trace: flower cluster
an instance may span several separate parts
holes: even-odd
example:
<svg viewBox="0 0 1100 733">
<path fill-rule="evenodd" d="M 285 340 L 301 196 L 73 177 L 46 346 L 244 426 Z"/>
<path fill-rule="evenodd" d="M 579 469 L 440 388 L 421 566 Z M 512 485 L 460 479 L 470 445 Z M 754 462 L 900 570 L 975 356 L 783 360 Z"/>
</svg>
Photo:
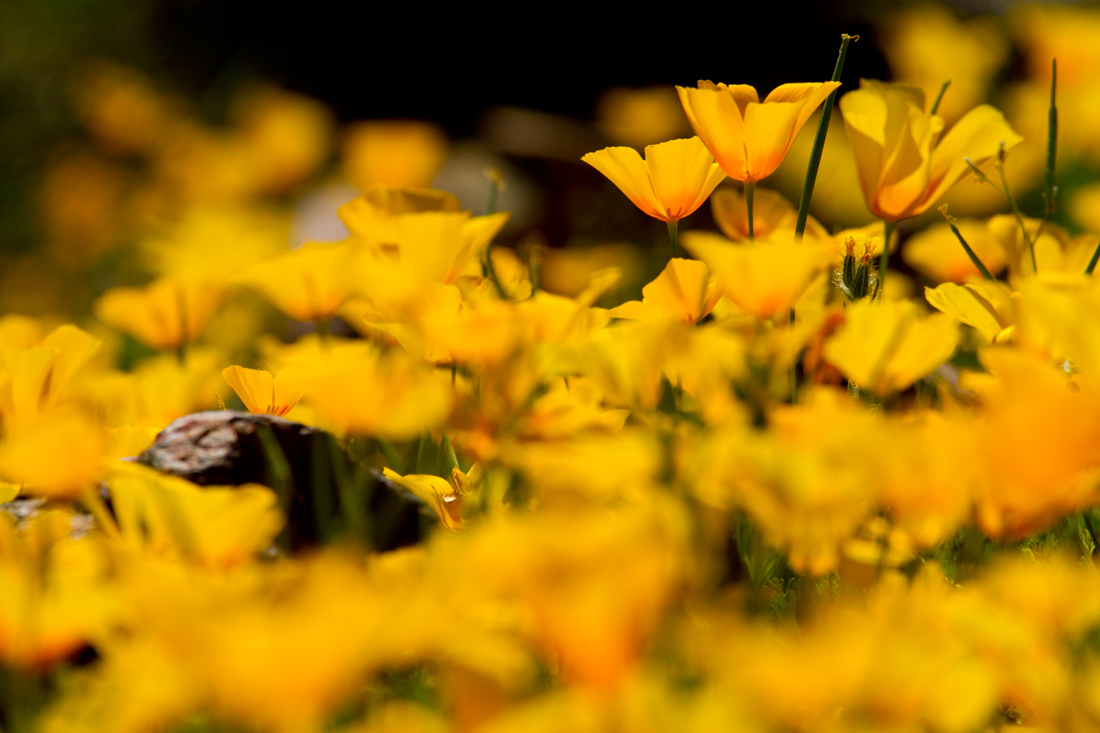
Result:
<svg viewBox="0 0 1100 733">
<path fill-rule="evenodd" d="M 550 248 L 528 239 L 511 248 L 500 173 L 484 181 L 488 213 L 467 211 L 455 194 L 429 187 L 449 152 L 440 131 L 418 122 L 360 122 L 346 130 L 342 174 L 351 187 L 300 204 L 292 228 L 281 206 L 326 166 L 335 125 L 319 103 L 269 88 L 244 97 L 229 129 L 173 116 L 170 100 L 136 72 L 102 67 L 79 100 L 85 126 L 106 155 L 126 156 L 143 182 L 127 208 L 134 241 L 88 240 L 71 266 L 79 271 L 116 245 L 130 256 L 83 310 L 75 294 L 50 316 L 0 315 L 0 722 L 5 730 L 365 732 L 979 730 L 1014 723 L 1059 730 L 1091 730 L 1100 714 L 1100 410 L 1100 222 L 1089 185 L 1055 187 L 1055 128 L 1041 128 L 1048 179 L 1032 203 L 1012 166 L 1034 143 L 1032 117 L 981 103 L 1010 41 L 999 31 L 932 12 L 894 18 L 888 55 L 900 81 L 846 81 L 847 35 L 834 81 L 780 85 L 762 100 L 752 86 L 700 81 L 695 87 L 614 92 L 603 127 L 611 142 L 648 140 L 640 112 L 616 117 L 612 107 L 675 112 L 697 136 L 587 153 L 573 173 L 606 187 L 615 202 L 666 223 L 646 265 L 620 247 Z M 1094 11 L 1042 7 L 1014 15 L 1021 53 L 1041 71 L 1051 42 L 1070 78 L 1045 98 L 1072 116 L 1100 73 L 1100 59 L 1073 27 L 1100 21 Z M 211 428 L 169 462 L 151 459 L 174 420 L 228 405 L 253 413 L 255 477 L 239 482 L 172 467 L 204 458 L 225 435 Z M 1090 133 L 1079 118 L 1058 152 L 1095 180 Z M 794 163 L 806 170 L 801 201 L 756 186 Z M 941 105 L 927 90 L 929 68 L 959 70 Z M 971 218 L 932 223 L 927 213 L 947 197 Z M 709 200 L 716 228 L 679 229 Z M 830 178 L 822 205 L 809 215 L 818 164 Z M 863 213 L 854 222 L 831 206 L 839 190 Z M 956 39 L 926 64 L 927 34 Z M 827 145 L 797 159 L 814 126 Z M 1087 214 L 1072 220 L 1054 205 L 1059 195 Z M 676 133 L 676 120 L 654 112 L 654 129 Z M 62 233 L 72 210 L 48 210 Z M 289 450 L 274 428 L 306 441 Z"/>
</svg>

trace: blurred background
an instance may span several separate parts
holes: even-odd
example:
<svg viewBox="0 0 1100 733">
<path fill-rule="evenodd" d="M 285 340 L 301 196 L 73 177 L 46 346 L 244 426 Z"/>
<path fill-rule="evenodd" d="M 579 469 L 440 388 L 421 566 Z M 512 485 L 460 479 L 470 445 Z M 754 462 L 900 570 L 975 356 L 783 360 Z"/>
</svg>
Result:
<svg viewBox="0 0 1100 733">
<path fill-rule="evenodd" d="M 320 0 L 282 11 L 269 4 L 207 0 L 5 0 L 0 6 L 0 312 L 77 319 L 111 286 L 142 284 L 171 268 L 169 251 L 207 251 L 209 266 L 229 269 L 259 252 L 347 236 L 334 211 L 371 183 L 430 185 L 452 191 L 475 214 L 484 213 L 490 195 L 486 168 L 500 171 L 504 185 L 499 206 L 513 214 L 500 242 L 543 259 L 544 286 L 566 294 L 596 268 L 616 263 L 626 270 L 623 295 L 631 297 L 660 267 L 645 254 L 666 244 L 664 225 L 647 217 L 579 157 L 611 144 L 637 147 L 691 134 L 673 89 L 702 79 L 755 85 L 762 96 L 781 83 L 829 79 L 843 32 L 861 36 L 849 53 L 841 92 L 857 87 L 860 77 L 902 80 L 922 85 L 930 99 L 951 79 L 940 113 L 949 125 L 977 103 L 994 103 L 1026 139 L 1007 164 L 1012 185 L 1025 209 L 1038 216 L 1051 56 L 1060 63 L 1059 223 L 1073 231 L 1100 230 L 1100 191 L 1093 184 L 1100 166 L 1100 92 L 1100 10 L 1090 5 L 989 2 L 922 3 L 868 2 L 761 3 L 749 18 L 738 18 L 733 4 L 701 18 L 678 14 L 674 7 L 662 18 L 587 8 L 580 12 L 542 6 L 524 13 L 461 5 L 432 11 L 409 3 L 359 5 Z M 830 231 L 873 220 L 861 200 L 840 117 L 835 114 L 812 212 Z M 797 201 L 815 123 L 809 123 L 780 171 L 762 183 Z M 985 216 L 1006 209 L 1003 196 L 969 181 L 950 200 L 956 215 Z M 707 206 L 683 226 L 714 228 Z"/>
</svg>

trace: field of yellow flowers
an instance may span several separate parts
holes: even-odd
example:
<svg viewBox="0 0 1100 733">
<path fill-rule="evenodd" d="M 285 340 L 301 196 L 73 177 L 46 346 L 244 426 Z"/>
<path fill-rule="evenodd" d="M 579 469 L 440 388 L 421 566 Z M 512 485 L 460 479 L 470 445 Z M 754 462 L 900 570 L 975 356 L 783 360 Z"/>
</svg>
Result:
<svg viewBox="0 0 1100 733">
<path fill-rule="evenodd" d="M 372 120 L 346 127 L 339 174 L 325 173 L 338 126 L 322 103 L 269 86 L 242 92 L 225 127 L 210 126 L 136 69 L 104 63 L 89 69 L 73 100 L 91 147 L 55 158 L 40 187 L 45 237 L 36 251 L 5 259 L 0 302 L 29 304 L 0 318 L 0 731 L 313 733 L 843 731 L 1098 730 L 1100 723 L 1100 287 L 1093 275 L 1100 253 L 1100 12 L 1073 7 L 1021 7 L 1002 18 L 964 18 L 932 5 L 894 17 L 878 30 L 893 80 L 849 79 L 843 65 L 862 48 L 857 36 L 842 37 L 831 81 L 815 71 L 769 91 L 725 81 L 607 92 L 597 130 L 611 144 L 570 163 L 621 207 L 613 216 L 664 221 L 656 242 L 549 242 L 514 232 L 508 201 L 524 202 L 505 170 L 476 170 L 477 206 L 431 185 L 454 150 L 430 122 Z"/>
</svg>

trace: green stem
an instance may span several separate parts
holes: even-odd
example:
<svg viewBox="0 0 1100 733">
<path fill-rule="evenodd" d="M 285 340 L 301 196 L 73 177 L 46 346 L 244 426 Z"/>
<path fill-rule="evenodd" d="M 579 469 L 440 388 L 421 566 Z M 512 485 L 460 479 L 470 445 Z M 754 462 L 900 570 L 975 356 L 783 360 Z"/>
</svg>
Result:
<svg viewBox="0 0 1100 733">
<path fill-rule="evenodd" d="M 808 217 L 808 211 L 824 146 L 832 111 L 837 94 L 837 89 L 829 94 L 824 103 L 821 117 L 816 131 L 799 206 L 795 231 L 795 242 L 801 241 L 803 236 Z M 854 40 L 858 40 L 858 36 L 843 34 L 840 50 L 831 81 L 839 81 L 844 64 L 849 43 Z"/>
<path fill-rule="evenodd" d="M 797 364 L 798 360 L 797 355 L 792 360 L 789 377 L 791 402 L 793 404 L 797 404 Z M 792 308 L 789 312 L 789 329 L 793 332 L 795 321 L 795 310 Z"/>
<path fill-rule="evenodd" d="M 946 92 L 951 83 L 951 79 L 947 79 L 942 85 L 937 97 L 930 110 L 930 115 L 935 115 Z"/>
<path fill-rule="evenodd" d="M 669 220 L 666 222 L 672 250 L 672 256 L 677 259 L 680 256 L 678 242 L 678 220 Z"/>
<path fill-rule="evenodd" d="M 960 231 L 949 218 L 948 223 L 951 230 L 964 249 L 969 258 L 986 280 L 994 280 L 994 277 L 982 262 L 966 241 Z M 946 211 L 943 211 L 944 216 L 947 216 Z"/>
<path fill-rule="evenodd" d="M 1046 206 L 1044 222 L 1054 213 L 1056 190 L 1054 179 L 1055 175 L 1058 125 L 1058 114 L 1056 104 L 1056 86 L 1057 72 L 1056 59 L 1052 59 L 1052 75 L 1048 116 L 1048 134 L 1046 163 L 1044 181 L 1044 198 Z"/>
<path fill-rule="evenodd" d="M 1097 264 L 1098 260 L 1100 260 L 1100 241 L 1097 245 L 1085 271 L 1085 276 L 1091 276 Z"/>
<path fill-rule="evenodd" d="M 1004 170 L 1003 159 L 998 163 L 997 168 L 1003 187 L 1004 192 L 1013 212 L 1025 242 L 1027 244 L 1033 269 L 1033 272 L 1037 273 L 1037 265 L 1035 255 L 1033 239 L 1028 234 L 1022 214 L 1010 190 L 1009 185 Z M 1003 146 L 1002 148 L 1002 159 L 1003 157 Z"/>
<path fill-rule="evenodd" d="M 873 300 L 877 299 L 882 300 L 884 293 L 884 288 L 888 267 L 891 240 L 896 230 L 896 222 L 892 222 L 888 220 L 883 220 L 884 228 L 884 232 L 883 251 L 881 257 L 877 283 Z"/>
<path fill-rule="evenodd" d="M 390 441 L 383 438 L 376 438 L 377 443 L 381 450 L 390 468 L 399 474 L 404 475 L 405 471 L 404 461 L 400 458 L 395 447 Z"/>
<path fill-rule="evenodd" d="M 748 232 L 750 242 L 754 240 L 754 203 L 755 181 L 746 181 L 744 184 L 744 192 L 746 204 Z"/>
</svg>

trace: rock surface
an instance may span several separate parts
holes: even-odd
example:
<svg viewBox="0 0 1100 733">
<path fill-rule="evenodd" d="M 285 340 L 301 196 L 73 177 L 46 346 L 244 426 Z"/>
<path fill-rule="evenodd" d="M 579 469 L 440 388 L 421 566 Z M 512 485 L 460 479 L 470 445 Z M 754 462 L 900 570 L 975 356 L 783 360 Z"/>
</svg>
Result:
<svg viewBox="0 0 1100 733">
<path fill-rule="evenodd" d="M 368 471 L 357 465 L 327 432 L 274 416 L 224 410 L 191 414 L 175 420 L 159 434 L 152 445 L 138 457 L 137 462 L 204 486 L 259 483 L 277 490 L 291 488 L 287 518 L 291 548 L 314 546 L 323 538 L 325 518 L 339 503 L 339 483 L 355 480 L 365 487 L 362 507 L 370 525 L 370 540 L 379 551 L 416 544 L 423 536 L 433 516 L 424 503 L 374 470 Z M 272 457 L 272 437 L 286 461 L 281 467 L 277 453 Z M 264 433 L 270 436 L 266 450 Z"/>
</svg>

